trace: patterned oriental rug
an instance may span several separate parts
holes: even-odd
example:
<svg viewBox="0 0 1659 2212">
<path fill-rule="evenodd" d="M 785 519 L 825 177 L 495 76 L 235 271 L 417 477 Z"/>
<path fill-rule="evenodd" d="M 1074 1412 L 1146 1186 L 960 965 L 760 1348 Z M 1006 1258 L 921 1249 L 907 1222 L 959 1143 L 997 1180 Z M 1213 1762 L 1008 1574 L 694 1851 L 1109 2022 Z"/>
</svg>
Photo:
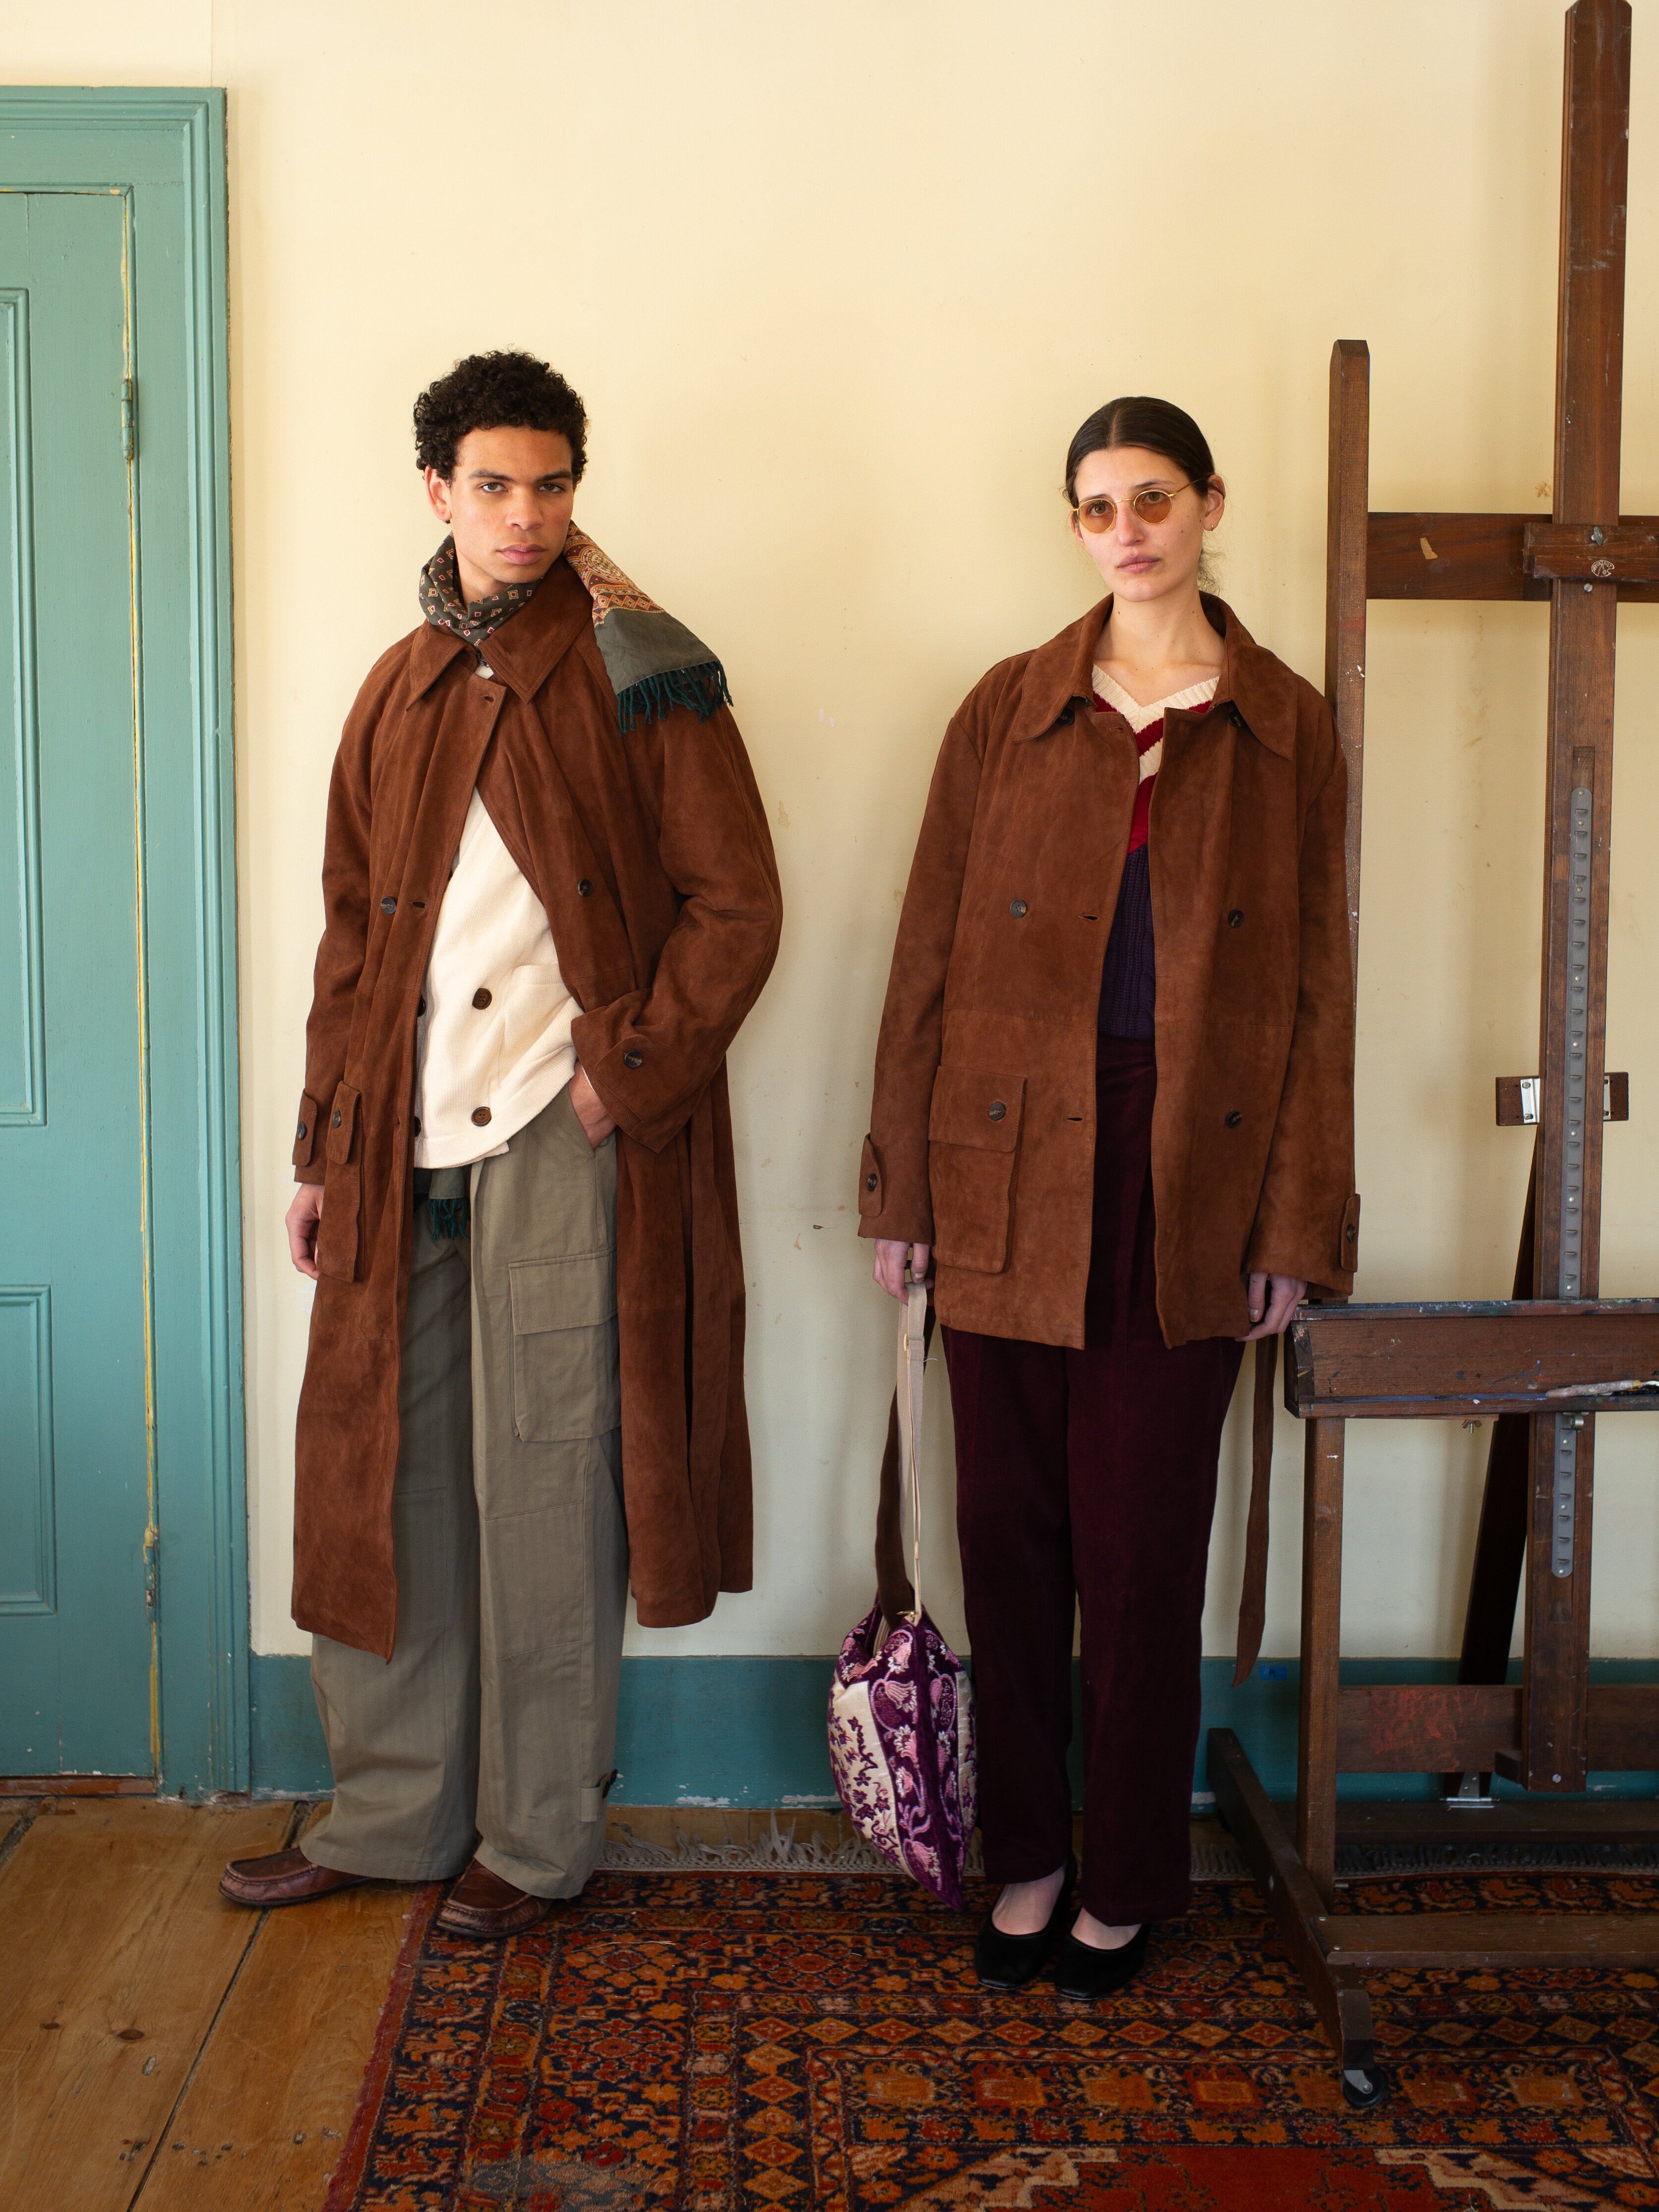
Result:
<svg viewBox="0 0 1659 2212">
<path fill-rule="evenodd" d="M 1244 1882 L 1202 1884 L 1189 1918 L 1159 1929 L 1140 1980 L 1098 2010 L 1060 2002 L 1046 1983 L 1012 1996 L 979 1991 L 968 1948 L 991 1891 L 976 1884 L 968 1915 L 949 1915 L 902 1881 L 872 1875 L 599 1873 L 582 1899 L 507 1945 L 467 1944 L 433 1929 L 439 1890 L 420 1894 L 328 2212 L 1519 2212 L 1519 2208 L 1659 2207 L 1659 1978 L 1644 1972 L 1401 1972 L 1371 1978 L 1389 2094 L 1370 2112 L 1344 2105 L 1331 2057 L 1258 1894 Z M 1645 1910 L 1655 1903 L 1648 1880 L 1551 1871 L 1367 1881 L 1365 1910 Z"/>
</svg>

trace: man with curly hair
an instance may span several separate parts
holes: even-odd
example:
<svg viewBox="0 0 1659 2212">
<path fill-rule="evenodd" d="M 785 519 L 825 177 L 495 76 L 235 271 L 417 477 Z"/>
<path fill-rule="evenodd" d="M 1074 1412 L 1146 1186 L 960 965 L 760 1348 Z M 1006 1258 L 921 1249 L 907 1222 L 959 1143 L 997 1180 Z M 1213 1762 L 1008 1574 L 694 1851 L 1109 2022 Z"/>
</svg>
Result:
<svg viewBox="0 0 1659 2212">
<path fill-rule="evenodd" d="M 253 1907 L 301 1902 L 367 1879 L 455 1881 L 439 1917 L 455 1934 L 506 1936 L 582 1889 L 604 1841 L 628 1584 L 647 1626 L 702 1620 L 720 1590 L 750 1587 L 750 1459 L 741 1379 L 744 1301 L 724 1055 L 773 964 L 781 910 L 769 831 L 717 657 L 625 576 L 571 520 L 586 459 L 586 414 L 567 381 L 526 354 L 471 356 L 423 392 L 414 410 L 418 462 L 445 539 L 420 576 L 421 624 L 375 664 L 347 721 L 331 782 L 323 870 L 325 910 L 294 1155 L 300 1189 L 286 1218 L 293 1264 L 318 1285 L 297 1426 L 295 1620 L 313 1634 L 313 1679 L 337 1784 L 330 1814 L 294 1850 L 229 1864 L 224 1893 Z"/>
</svg>

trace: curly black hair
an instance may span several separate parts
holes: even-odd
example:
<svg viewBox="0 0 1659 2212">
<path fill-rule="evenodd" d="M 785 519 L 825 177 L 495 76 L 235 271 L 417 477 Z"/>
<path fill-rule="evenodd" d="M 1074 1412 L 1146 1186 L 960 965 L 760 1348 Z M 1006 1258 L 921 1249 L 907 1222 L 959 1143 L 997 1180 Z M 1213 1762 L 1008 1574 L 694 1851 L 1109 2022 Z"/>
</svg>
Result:
<svg viewBox="0 0 1659 2212">
<path fill-rule="evenodd" d="M 453 475 L 459 443 L 473 429 L 524 428 L 563 434 L 570 444 L 574 479 L 579 482 L 585 469 L 586 416 L 582 400 L 563 377 L 544 362 L 525 352 L 497 350 L 466 356 L 420 394 L 413 410 L 417 466 L 432 468 L 447 481 Z"/>
</svg>

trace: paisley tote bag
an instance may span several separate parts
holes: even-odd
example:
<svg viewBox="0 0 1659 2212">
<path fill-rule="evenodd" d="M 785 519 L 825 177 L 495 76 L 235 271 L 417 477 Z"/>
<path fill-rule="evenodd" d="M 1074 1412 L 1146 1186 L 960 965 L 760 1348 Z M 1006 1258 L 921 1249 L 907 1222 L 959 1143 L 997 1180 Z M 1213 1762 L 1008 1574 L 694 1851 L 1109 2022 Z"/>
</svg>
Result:
<svg viewBox="0 0 1659 2212">
<path fill-rule="evenodd" d="M 977 1813 L 972 1692 L 967 1669 L 926 1614 L 921 1590 L 921 1509 L 919 1472 L 927 1346 L 933 1327 L 925 1285 L 911 1283 L 899 1332 L 898 1382 L 883 1466 L 877 1538 L 878 1597 L 871 1611 L 846 1638 L 836 1663 L 829 1709 L 830 1755 L 841 1800 L 854 1827 L 889 1862 L 954 1910 L 963 1906 L 963 1870 Z M 911 1514 L 914 1584 L 904 1576 L 902 1551 L 901 1459 Z"/>
</svg>

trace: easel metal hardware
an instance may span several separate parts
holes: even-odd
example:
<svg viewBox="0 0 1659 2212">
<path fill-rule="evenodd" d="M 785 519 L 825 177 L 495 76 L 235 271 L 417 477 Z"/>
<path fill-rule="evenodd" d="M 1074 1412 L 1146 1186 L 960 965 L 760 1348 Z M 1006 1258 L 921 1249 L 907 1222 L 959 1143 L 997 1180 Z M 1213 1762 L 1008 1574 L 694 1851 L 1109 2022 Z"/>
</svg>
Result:
<svg viewBox="0 0 1659 2212">
<path fill-rule="evenodd" d="M 1498 1127 L 1534 1126 L 1540 1119 L 1543 1085 L 1539 1076 L 1503 1078 L 1496 1079 L 1496 1121 Z M 1603 1121 L 1629 1121 L 1629 1073 L 1608 1072 L 1603 1077 Z"/>
<path fill-rule="evenodd" d="M 1642 584 L 1659 583 L 1659 530 L 1638 524 L 1604 526 L 1534 522 L 1526 526 L 1522 552 L 1527 574 L 1538 579 Z"/>
<path fill-rule="evenodd" d="M 1344 2069 L 1375 2073 L 1367 1972 L 1416 1965 L 1652 1965 L 1659 1956 L 1659 1914 L 1334 1916 L 1336 1843 L 1395 1831 L 1414 1841 L 1503 1838 L 1576 1843 L 1659 1836 L 1656 1808 L 1569 1804 L 1548 1794 L 1583 1791 L 1590 1765 L 1659 1765 L 1659 1690 L 1591 1687 L 1589 1652 L 1595 1425 L 1590 1413 L 1655 1402 L 1654 1302 L 1598 1300 L 1602 1117 L 1585 1118 L 1586 1102 L 1603 1096 L 1615 626 L 1620 604 L 1659 602 L 1658 516 L 1618 516 L 1631 16 L 1628 0 L 1574 0 L 1566 23 L 1553 516 L 1369 512 L 1369 351 L 1362 341 L 1339 340 L 1331 359 L 1325 685 L 1348 765 L 1347 886 L 1352 951 L 1357 958 L 1368 599 L 1547 600 L 1550 617 L 1539 1120 L 1512 1300 L 1491 1305 L 1312 1306 L 1297 1317 L 1305 1442 L 1299 1731 L 1294 1839 L 1231 1730 L 1211 1731 L 1207 1764 L 1218 1808 L 1246 1852 Z M 1351 1689 L 1340 1681 L 1345 1419 L 1437 1417 L 1495 1413 L 1458 1683 Z M 1496 1771 L 1532 1793 L 1518 1803 L 1337 1807 L 1336 1775 L 1364 1749 L 1376 1771 L 1443 1772 L 1447 1790 L 1472 1799 Z M 1528 1599 L 1522 1684 L 1505 1680 L 1522 1567 Z M 1559 1483 L 1559 1419 L 1585 1416 L 1572 1431 L 1571 1498 Z"/>
</svg>

